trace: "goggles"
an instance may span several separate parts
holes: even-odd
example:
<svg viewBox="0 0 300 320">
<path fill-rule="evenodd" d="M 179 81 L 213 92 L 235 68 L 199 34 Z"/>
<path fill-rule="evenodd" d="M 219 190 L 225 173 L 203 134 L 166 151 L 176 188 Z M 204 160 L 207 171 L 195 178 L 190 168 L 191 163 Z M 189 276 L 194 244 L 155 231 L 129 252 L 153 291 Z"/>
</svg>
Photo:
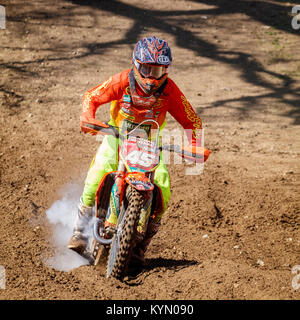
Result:
<svg viewBox="0 0 300 320">
<path fill-rule="evenodd" d="M 157 65 L 143 64 L 139 64 L 137 69 L 143 77 L 148 78 L 152 78 L 150 77 L 157 79 L 161 78 L 163 75 L 167 73 L 167 71 L 168 67 L 163 65 Z"/>
</svg>

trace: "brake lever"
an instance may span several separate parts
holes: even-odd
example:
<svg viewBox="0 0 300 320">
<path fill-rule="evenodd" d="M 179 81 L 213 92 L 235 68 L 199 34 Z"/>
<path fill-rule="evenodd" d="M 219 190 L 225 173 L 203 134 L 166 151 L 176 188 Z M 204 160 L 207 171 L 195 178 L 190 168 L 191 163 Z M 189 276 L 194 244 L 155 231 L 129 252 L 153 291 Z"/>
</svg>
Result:
<svg viewBox="0 0 300 320">
<path fill-rule="evenodd" d="M 200 159 L 204 158 L 203 157 L 203 155 L 198 155 L 192 152 L 188 151 L 187 151 L 183 149 L 178 145 L 162 145 L 164 146 L 160 147 L 160 150 L 165 150 L 170 152 L 174 152 L 181 155 L 182 156 L 192 157 Z"/>
<path fill-rule="evenodd" d="M 112 135 L 117 138 L 121 137 L 120 136 L 118 130 L 113 126 L 107 124 L 105 124 L 109 126 L 108 127 L 104 127 L 89 123 L 85 123 L 85 127 L 86 127 L 99 132 L 102 133 Z"/>
</svg>

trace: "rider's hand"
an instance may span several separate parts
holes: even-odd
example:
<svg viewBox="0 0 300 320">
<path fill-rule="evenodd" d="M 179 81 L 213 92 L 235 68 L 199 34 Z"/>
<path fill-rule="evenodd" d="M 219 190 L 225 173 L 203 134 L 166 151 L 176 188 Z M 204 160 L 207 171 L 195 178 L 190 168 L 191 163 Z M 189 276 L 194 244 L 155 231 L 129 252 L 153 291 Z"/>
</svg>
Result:
<svg viewBox="0 0 300 320">
<path fill-rule="evenodd" d="M 83 112 L 80 117 L 80 125 L 81 129 L 84 133 L 88 133 L 92 135 L 96 135 L 98 132 L 99 131 L 94 130 L 90 128 L 85 125 L 87 123 L 96 125 L 101 127 L 105 127 L 108 126 L 99 121 L 95 119 L 93 115 L 88 111 L 84 112 Z"/>
<path fill-rule="evenodd" d="M 83 112 L 80 117 L 80 125 L 82 132 L 87 133 L 89 133 L 93 135 L 97 133 L 91 132 L 91 129 L 85 126 L 86 123 L 92 123 L 94 119 L 95 120 L 93 116 L 87 111 L 85 112 Z"/>
<path fill-rule="evenodd" d="M 202 163 L 206 161 L 210 154 L 210 150 L 209 150 L 206 148 L 198 146 L 195 144 L 190 144 L 192 145 L 182 147 L 182 149 L 183 153 L 188 152 L 183 157 L 188 160 L 194 162 L 198 162 Z"/>
</svg>

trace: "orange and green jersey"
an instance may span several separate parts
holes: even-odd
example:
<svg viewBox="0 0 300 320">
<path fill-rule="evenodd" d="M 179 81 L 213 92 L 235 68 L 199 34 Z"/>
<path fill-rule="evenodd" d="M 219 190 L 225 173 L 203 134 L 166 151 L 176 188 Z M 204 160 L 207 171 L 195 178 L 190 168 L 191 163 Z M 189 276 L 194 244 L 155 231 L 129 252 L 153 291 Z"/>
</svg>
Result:
<svg viewBox="0 0 300 320">
<path fill-rule="evenodd" d="M 151 119 L 157 121 L 161 128 L 165 127 L 167 111 L 168 111 L 184 129 L 190 129 L 192 133 L 190 138 L 188 135 L 190 143 L 196 142 L 197 136 L 197 129 L 202 129 L 202 124 L 201 120 L 197 115 L 191 105 L 172 79 L 168 78 L 165 86 L 162 92 L 153 105 L 149 107 L 145 102 L 145 106 L 137 106 L 133 104 L 130 90 L 129 79 L 130 68 L 111 77 L 101 84 L 86 92 L 83 101 L 83 112 L 89 112 L 94 118 L 98 108 L 102 105 L 111 102 L 110 115 L 111 113 L 111 123 L 121 129 L 125 122 L 127 126 L 131 124 L 135 126 L 145 120 Z M 137 85 L 137 91 L 139 95 L 143 95 L 143 93 Z M 151 128 L 156 129 L 153 123 Z"/>
</svg>

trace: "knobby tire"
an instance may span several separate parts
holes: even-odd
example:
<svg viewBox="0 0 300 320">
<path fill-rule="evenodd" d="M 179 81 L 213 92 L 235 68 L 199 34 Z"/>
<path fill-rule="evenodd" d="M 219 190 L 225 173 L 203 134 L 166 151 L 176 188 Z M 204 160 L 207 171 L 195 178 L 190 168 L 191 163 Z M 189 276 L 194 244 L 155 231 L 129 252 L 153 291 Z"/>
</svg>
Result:
<svg viewBox="0 0 300 320">
<path fill-rule="evenodd" d="M 135 238 L 136 230 L 140 215 L 141 209 L 143 208 L 144 200 L 143 194 L 130 185 L 128 188 L 126 195 L 127 199 L 127 209 L 125 203 L 123 205 L 118 220 L 117 227 L 123 223 L 122 233 L 119 240 L 117 234 L 114 235 L 111 245 L 110 250 L 109 256 L 107 264 L 107 277 L 111 276 L 121 280 L 125 276 L 130 260 L 132 254 L 132 250 L 135 243 Z M 120 244 L 118 249 L 118 242 L 120 239 Z"/>
</svg>

